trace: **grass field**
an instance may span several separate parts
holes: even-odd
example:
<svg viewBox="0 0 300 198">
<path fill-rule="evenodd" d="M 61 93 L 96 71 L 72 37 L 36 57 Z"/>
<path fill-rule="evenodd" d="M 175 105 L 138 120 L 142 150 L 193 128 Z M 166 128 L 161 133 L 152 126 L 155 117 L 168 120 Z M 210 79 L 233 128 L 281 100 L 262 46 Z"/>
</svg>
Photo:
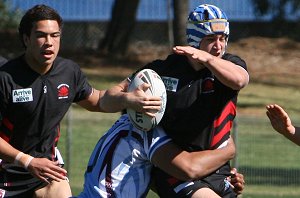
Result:
<svg viewBox="0 0 300 198">
<path fill-rule="evenodd" d="M 238 104 L 238 110 L 237 123 L 236 127 L 238 132 L 236 142 L 238 150 L 236 164 L 240 171 L 243 172 L 246 178 L 246 188 L 242 197 L 250 198 L 300 197 L 300 159 L 299 148 L 272 130 L 265 114 L 265 105 L 269 103 L 278 103 L 286 108 L 295 122 L 300 119 L 300 104 L 298 100 L 300 97 L 300 92 L 293 87 L 286 86 L 281 87 L 276 85 L 262 84 L 258 82 L 252 82 L 245 89 L 241 91 Z M 67 118 L 62 122 L 62 135 L 59 146 L 66 160 L 67 158 L 66 149 L 67 141 L 71 141 L 70 156 L 69 166 L 68 167 L 73 194 L 76 195 L 82 190 L 83 181 L 83 177 L 87 162 L 95 144 L 105 131 L 110 128 L 114 121 L 119 117 L 118 113 L 114 114 L 94 113 L 88 112 L 74 105 L 71 112 L 71 120 L 72 132 L 69 139 L 66 138 L 67 124 Z M 106 88 L 121 80 L 132 71 L 129 69 L 115 68 L 113 72 L 105 69 L 97 70 L 85 69 L 91 84 L 98 88 Z M 150 192 L 148 197 L 157 197 L 154 193 Z"/>
</svg>

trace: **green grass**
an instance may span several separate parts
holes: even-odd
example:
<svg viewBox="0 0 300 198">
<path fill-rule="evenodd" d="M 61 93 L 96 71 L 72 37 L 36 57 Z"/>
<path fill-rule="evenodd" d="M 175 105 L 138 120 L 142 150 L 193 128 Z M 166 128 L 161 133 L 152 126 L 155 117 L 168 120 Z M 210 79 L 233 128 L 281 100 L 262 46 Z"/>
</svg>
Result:
<svg viewBox="0 0 300 198">
<path fill-rule="evenodd" d="M 270 85 L 255 83 L 250 83 L 245 89 L 241 91 L 238 103 L 237 130 L 238 131 L 236 143 L 238 149 L 236 166 L 245 175 L 246 181 L 246 188 L 242 198 L 251 198 L 300 197 L 300 156 L 298 147 L 273 130 L 265 114 L 265 105 L 269 103 L 277 103 L 285 107 L 296 124 L 300 117 L 300 102 L 298 101 L 300 97 L 300 92 L 291 87 L 281 87 Z M 96 143 L 106 130 L 110 128 L 114 121 L 119 117 L 119 113 L 111 114 L 88 112 L 74 105 L 71 112 L 72 122 L 71 149 L 69 170 L 71 187 L 74 195 L 77 195 L 82 189 L 85 168 L 90 155 Z M 109 87 L 122 80 L 125 76 L 114 74 L 110 76 L 91 74 L 87 72 L 92 85 L 101 89 Z M 62 134 L 59 146 L 66 161 L 66 140 L 67 122 L 65 118 L 62 124 Z M 150 192 L 148 197 L 157 197 L 156 193 Z"/>
</svg>

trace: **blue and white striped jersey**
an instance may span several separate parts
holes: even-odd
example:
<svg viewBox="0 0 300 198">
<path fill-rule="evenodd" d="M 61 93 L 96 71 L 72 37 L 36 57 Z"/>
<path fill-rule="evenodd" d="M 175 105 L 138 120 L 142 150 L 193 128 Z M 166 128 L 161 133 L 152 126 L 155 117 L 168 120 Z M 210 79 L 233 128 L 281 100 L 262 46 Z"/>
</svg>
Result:
<svg viewBox="0 0 300 198">
<path fill-rule="evenodd" d="M 149 188 L 151 168 L 152 168 L 151 159 L 153 155 L 159 147 L 171 141 L 171 140 L 159 126 L 149 132 L 145 132 L 134 128 L 126 114 L 121 117 L 103 137 L 98 142 L 90 158 L 87 169 L 85 173 L 85 180 L 83 192 L 77 197 L 126 197 L 130 198 L 135 197 L 146 197 Z"/>
</svg>

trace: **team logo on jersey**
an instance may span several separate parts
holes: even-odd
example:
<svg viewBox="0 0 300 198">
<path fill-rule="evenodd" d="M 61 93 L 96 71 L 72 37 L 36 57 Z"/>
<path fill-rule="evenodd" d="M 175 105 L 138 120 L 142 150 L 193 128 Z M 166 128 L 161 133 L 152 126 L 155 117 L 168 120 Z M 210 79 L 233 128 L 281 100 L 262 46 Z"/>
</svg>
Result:
<svg viewBox="0 0 300 198">
<path fill-rule="evenodd" d="M 13 103 L 28 102 L 33 101 L 32 88 L 28 88 L 24 89 L 17 89 L 12 91 L 12 95 Z"/>
<path fill-rule="evenodd" d="M 58 99 L 64 99 L 68 98 L 69 94 L 69 85 L 65 84 L 61 84 L 57 87 L 58 91 Z"/>
<path fill-rule="evenodd" d="M 179 80 L 180 79 L 169 77 L 161 76 L 162 79 L 164 83 L 166 90 L 169 91 L 176 92 Z"/>
<path fill-rule="evenodd" d="M 207 78 L 206 78 L 202 81 L 202 85 L 201 90 L 202 88 L 202 93 L 209 93 L 214 92 L 214 78 L 209 77 Z"/>
</svg>

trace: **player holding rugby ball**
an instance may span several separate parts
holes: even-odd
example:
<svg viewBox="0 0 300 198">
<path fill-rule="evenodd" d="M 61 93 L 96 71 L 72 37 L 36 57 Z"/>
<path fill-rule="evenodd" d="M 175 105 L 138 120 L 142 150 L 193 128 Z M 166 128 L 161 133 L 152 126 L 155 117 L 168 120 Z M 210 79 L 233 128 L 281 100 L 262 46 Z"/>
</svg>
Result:
<svg viewBox="0 0 300 198">
<path fill-rule="evenodd" d="M 149 189 L 151 176 L 151 172 L 153 165 L 162 169 L 177 178 L 184 180 L 189 180 L 198 179 L 207 175 L 218 168 L 222 164 L 233 158 L 235 153 L 235 146 L 231 139 L 225 148 L 208 151 L 194 152 L 189 153 L 181 149 L 173 143 L 171 139 L 167 136 L 162 128 L 158 126 L 152 129 L 147 127 L 150 121 L 143 117 L 139 117 L 146 123 L 142 124 L 129 116 L 134 116 L 133 110 L 130 113 L 122 115 L 118 120 L 111 128 L 98 142 L 94 149 L 87 166 L 83 191 L 78 197 L 82 198 L 97 197 L 145 197 Z M 163 86 L 163 83 L 160 78 L 155 80 L 156 73 L 148 68 L 137 73 L 131 80 L 129 87 L 133 89 L 142 84 L 140 78 L 152 86 L 149 88 L 153 91 L 146 90 L 146 94 L 156 96 L 165 95 L 165 89 L 155 90 L 161 88 L 160 80 Z M 159 121 L 161 116 L 165 110 L 164 104 L 161 110 L 156 113 L 155 119 Z"/>
<path fill-rule="evenodd" d="M 101 195 L 105 197 L 143 197 L 147 195 L 143 190 L 148 188 L 149 180 L 150 162 L 161 169 L 155 170 L 155 176 L 157 183 L 157 189 L 160 196 L 166 197 L 234 197 L 242 191 L 244 186 L 243 176 L 239 174 L 231 179 L 233 188 L 226 178 L 231 175 L 229 161 L 233 156 L 233 142 L 229 135 L 236 112 L 236 101 L 239 90 L 248 84 L 249 78 L 245 62 L 237 56 L 225 53 L 229 34 L 229 25 L 225 13 L 215 6 L 205 4 L 197 7 L 190 15 L 187 30 L 189 46 L 178 46 L 174 48 L 174 53 L 165 60 L 158 60 L 145 66 L 157 72 L 164 81 L 167 91 L 167 106 L 160 126 L 149 132 L 139 131 L 133 126 L 126 114 L 122 116 L 98 143 L 93 151 L 85 176 L 84 190 L 79 197 L 89 197 L 89 195 Z M 113 91 L 107 93 L 114 95 Z"/>
</svg>

